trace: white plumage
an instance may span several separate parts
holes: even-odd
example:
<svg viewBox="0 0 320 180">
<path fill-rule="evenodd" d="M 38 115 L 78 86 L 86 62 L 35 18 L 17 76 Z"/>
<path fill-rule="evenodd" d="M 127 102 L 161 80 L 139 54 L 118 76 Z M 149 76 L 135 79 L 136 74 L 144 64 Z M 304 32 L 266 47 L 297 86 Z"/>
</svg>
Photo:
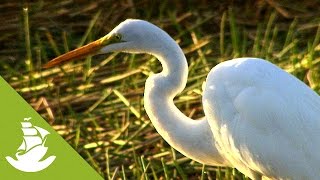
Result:
<svg viewBox="0 0 320 180">
<path fill-rule="evenodd" d="M 226 61 L 214 67 L 208 75 L 204 89 L 203 100 L 203 108 L 206 116 L 201 120 L 193 120 L 184 115 L 173 103 L 173 98 L 185 88 L 188 74 L 188 67 L 186 59 L 181 49 L 173 39 L 164 31 L 152 24 L 141 20 L 126 20 L 119 25 L 106 36 L 88 45 L 95 51 L 102 44 L 97 53 L 105 53 L 117 51 L 132 53 L 148 53 L 158 57 L 163 67 L 163 71 L 148 78 L 146 82 L 144 98 L 146 111 L 155 128 L 164 139 L 173 147 L 185 155 L 199 162 L 210 165 L 227 166 L 235 167 L 243 173 L 253 179 L 269 178 L 274 179 L 316 179 L 320 177 L 320 99 L 318 95 L 298 79 L 265 60 L 254 58 L 242 58 Z M 80 50 L 76 50 L 61 57 L 55 59 L 46 66 L 49 67 L 56 64 L 79 56 L 76 52 L 85 51 L 81 55 L 88 54 L 85 47 Z"/>
<path fill-rule="evenodd" d="M 299 80 L 276 66 L 264 60 L 252 58 L 241 58 L 222 63 L 215 67 L 208 76 L 206 90 L 203 96 L 204 110 L 217 143 L 217 148 L 220 154 L 225 158 L 235 167 L 245 174 L 253 176 L 259 176 L 259 174 L 276 179 L 317 179 L 320 175 L 320 153 L 317 152 L 320 148 L 320 100 L 318 95 L 307 86 Z"/>
</svg>

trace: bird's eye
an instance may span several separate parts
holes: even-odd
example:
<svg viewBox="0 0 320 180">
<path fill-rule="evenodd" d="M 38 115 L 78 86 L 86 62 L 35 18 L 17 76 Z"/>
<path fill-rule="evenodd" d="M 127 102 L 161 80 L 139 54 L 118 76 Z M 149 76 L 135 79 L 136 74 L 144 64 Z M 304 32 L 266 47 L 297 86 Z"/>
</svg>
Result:
<svg viewBox="0 0 320 180">
<path fill-rule="evenodd" d="M 120 34 L 117 34 L 114 36 L 117 41 L 120 41 L 122 37 Z"/>
</svg>

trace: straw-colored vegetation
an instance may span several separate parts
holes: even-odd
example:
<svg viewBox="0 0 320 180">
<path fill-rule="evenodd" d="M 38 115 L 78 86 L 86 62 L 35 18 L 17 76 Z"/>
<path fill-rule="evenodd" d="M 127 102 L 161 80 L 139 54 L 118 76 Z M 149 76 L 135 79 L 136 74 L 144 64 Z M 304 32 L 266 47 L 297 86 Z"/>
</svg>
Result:
<svg viewBox="0 0 320 180">
<path fill-rule="evenodd" d="M 155 58 L 149 55 L 108 54 L 92 57 L 59 67 L 43 70 L 40 66 L 52 58 L 100 37 L 107 33 L 120 22 L 128 18 L 139 18 L 153 22 L 168 32 L 182 47 L 187 57 L 189 65 L 189 77 L 187 87 L 175 100 L 177 106 L 186 114 L 195 119 L 203 116 L 201 101 L 201 87 L 209 70 L 220 62 L 237 57 L 252 56 L 267 59 L 293 74 L 319 92 L 320 70 L 319 72 L 320 4 L 315 0 L 299 1 L 295 3 L 288 1 L 261 0 L 257 1 L 225 1 L 221 3 L 208 1 L 168 1 L 154 2 L 129 0 L 125 1 L 74 1 L 70 0 L 56 1 L 37 1 L 27 4 L 7 0 L 0 4 L 1 21 L 0 32 L 1 47 L 0 54 L 0 73 L 52 126 L 92 167 L 106 179 L 246 179 L 236 169 L 204 166 L 185 157 L 173 149 L 156 133 L 143 108 L 143 97 L 144 83 L 149 74 L 161 71 L 161 66 Z"/>
</svg>

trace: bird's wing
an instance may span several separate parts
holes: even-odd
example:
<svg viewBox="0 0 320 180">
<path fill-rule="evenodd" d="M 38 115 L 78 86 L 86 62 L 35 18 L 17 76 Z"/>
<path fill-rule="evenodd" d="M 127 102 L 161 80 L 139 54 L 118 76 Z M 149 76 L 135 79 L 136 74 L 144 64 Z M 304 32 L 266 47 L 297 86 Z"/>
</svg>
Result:
<svg viewBox="0 0 320 180">
<path fill-rule="evenodd" d="M 247 164 L 253 166 L 262 166 L 256 170 L 267 171 L 262 174 L 269 174 L 276 177 L 279 174 L 284 174 L 284 177 L 290 175 L 307 175 L 307 174 L 320 176 L 320 171 L 319 167 L 320 163 L 320 104 L 319 97 L 308 89 L 300 88 L 288 91 L 276 91 L 273 89 L 269 89 L 254 87 L 249 87 L 241 91 L 235 99 L 233 103 L 237 113 L 232 129 L 235 140 L 238 144 L 242 159 Z M 304 179 L 306 177 L 300 176 Z"/>
<path fill-rule="evenodd" d="M 206 91 L 203 98 L 205 113 L 208 119 L 215 138 L 218 144 L 217 147 L 220 153 L 235 167 L 241 171 L 250 175 L 250 171 L 257 172 L 268 177 L 279 179 L 312 179 L 320 176 L 320 99 L 318 95 L 297 79 L 271 64 L 264 61 L 243 61 L 240 63 L 231 63 L 219 66 L 209 74 L 207 81 Z"/>
</svg>

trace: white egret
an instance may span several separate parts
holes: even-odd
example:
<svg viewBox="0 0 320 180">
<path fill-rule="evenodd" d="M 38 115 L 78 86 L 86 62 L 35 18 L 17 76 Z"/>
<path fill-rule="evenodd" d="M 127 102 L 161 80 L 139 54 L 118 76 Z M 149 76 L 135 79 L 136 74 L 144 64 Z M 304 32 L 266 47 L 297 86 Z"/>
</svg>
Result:
<svg viewBox="0 0 320 180">
<path fill-rule="evenodd" d="M 163 71 L 148 78 L 145 86 L 144 103 L 147 114 L 158 132 L 170 145 L 186 156 L 204 164 L 235 167 L 243 173 L 253 179 L 269 178 L 274 179 L 316 179 L 320 177 L 320 97 L 301 81 L 274 65 L 265 60 L 254 58 L 240 58 L 223 62 L 212 69 L 207 78 L 203 96 L 203 107 L 206 118 L 199 120 L 193 120 L 184 115 L 173 103 L 173 98 L 185 88 L 188 74 L 188 67 L 186 59 L 180 47 L 168 34 L 156 26 L 143 20 L 126 20 L 116 27 L 107 35 L 96 41 L 58 57 L 46 64 L 46 68 L 90 54 L 98 54 L 112 52 L 147 53 L 154 55 L 161 63 L 163 67 Z"/>
</svg>

